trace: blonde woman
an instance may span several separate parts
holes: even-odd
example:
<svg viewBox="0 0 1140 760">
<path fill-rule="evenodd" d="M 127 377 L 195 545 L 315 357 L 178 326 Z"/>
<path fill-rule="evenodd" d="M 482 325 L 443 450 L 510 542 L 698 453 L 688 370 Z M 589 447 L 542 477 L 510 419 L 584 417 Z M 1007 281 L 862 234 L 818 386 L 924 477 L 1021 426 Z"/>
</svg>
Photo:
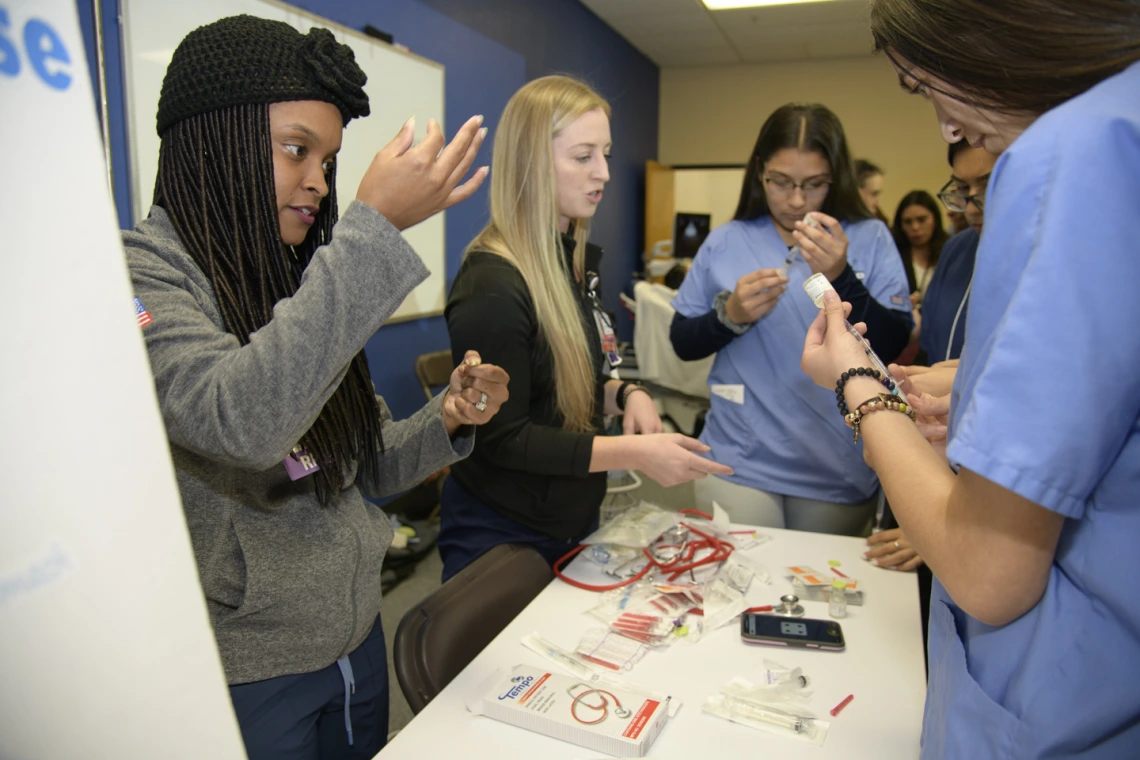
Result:
<svg viewBox="0 0 1140 760">
<path fill-rule="evenodd" d="M 511 97 L 496 131 L 491 179 L 491 221 L 471 243 L 451 291 L 446 313 L 453 354 L 461 359 L 469 349 L 509 372 L 511 397 L 492 422 L 480 430 L 471 458 L 454 466 L 443 490 L 440 546 L 444 581 L 489 549 L 501 543 L 529 543 L 553 563 L 595 527 L 605 491 L 606 472 L 611 469 L 639 469 L 666 487 L 730 469 L 697 455 L 709 451 L 702 443 L 682 435 L 664 434 L 650 395 L 639 386 L 609 378 L 603 346 L 608 320 L 597 307 L 596 279 L 602 250 L 587 243 L 589 227 L 609 177 L 607 160 L 611 144 L 608 103 L 586 85 L 569 77 L 551 76 L 530 82 Z M 622 436 L 601 436 L 604 414 L 624 414 Z"/>
</svg>

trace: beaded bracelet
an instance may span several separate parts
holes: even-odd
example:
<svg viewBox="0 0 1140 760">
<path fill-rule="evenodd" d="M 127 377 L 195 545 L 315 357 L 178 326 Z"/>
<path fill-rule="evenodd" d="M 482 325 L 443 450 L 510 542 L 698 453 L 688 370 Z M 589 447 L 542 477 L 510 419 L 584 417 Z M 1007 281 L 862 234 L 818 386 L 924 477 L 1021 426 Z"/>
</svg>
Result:
<svg viewBox="0 0 1140 760">
<path fill-rule="evenodd" d="M 845 415 L 844 420 L 848 427 L 853 428 L 853 443 L 857 443 L 860 433 L 860 425 L 863 418 L 867 415 L 876 411 L 887 410 L 900 412 L 908 416 L 912 422 L 916 420 L 916 412 L 903 399 L 896 395 L 879 394 L 858 405 L 855 411 Z"/>
<path fill-rule="evenodd" d="M 889 378 L 884 378 L 878 369 L 863 367 L 849 369 L 842 374 L 836 385 L 837 405 L 841 413 L 845 418 L 850 412 L 845 400 L 843 389 L 847 381 L 852 378 L 858 376 L 866 376 L 874 379 L 880 382 L 887 390 L 891 390 L 891 384 Z"/>
<path fill-rule="evenodd" d="M 627 400 L 630 395 L 637 391 L 644 392 L 652 398 L 652 395 L 646 387 L 634 382 L 627 381 L 622 383 L 619 387 L 615 397 L 615 401 L 620 411 L 624 412 Z"/>
</svg>

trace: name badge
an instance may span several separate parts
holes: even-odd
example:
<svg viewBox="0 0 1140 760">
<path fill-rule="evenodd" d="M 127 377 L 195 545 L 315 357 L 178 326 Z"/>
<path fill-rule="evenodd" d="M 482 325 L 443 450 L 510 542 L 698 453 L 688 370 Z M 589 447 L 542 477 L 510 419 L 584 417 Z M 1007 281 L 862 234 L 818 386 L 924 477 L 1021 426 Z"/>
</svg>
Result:
<svg viewBox="0 0 1140 760">
<path fill-rule="evenodd" d="M 744 385 L 740 384 L 736 384 L 726 385 L 714 384 L 710 386 L 710 392 L 716 396 L 737 404 L 743 405 L 745 402 Z"/>
<path fill-rule="evenodd" d="M 594 309 L 594 316 L 602 345 L 602 349 L 611 367 L 616 367 L 621 364 L 622 360 L 618 352 L 618 342 L 614 331 L 609 321 L 598 309 Z"/>
<path fill-rule="evenodd" d="M 307 450 L 297 445 L 284 460 L 284 465 L 291 480 L 295 481 L 307 476 L 319 470 L 320 468 L 315 459 Z"/>
</svg>

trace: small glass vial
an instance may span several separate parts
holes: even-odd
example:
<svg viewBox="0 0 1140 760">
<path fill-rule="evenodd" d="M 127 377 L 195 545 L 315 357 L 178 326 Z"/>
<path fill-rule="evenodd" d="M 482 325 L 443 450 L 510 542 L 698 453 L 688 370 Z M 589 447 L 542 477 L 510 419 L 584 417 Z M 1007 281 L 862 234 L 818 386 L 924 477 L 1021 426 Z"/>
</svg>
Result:
<svg viewBox="0 0 1140 760">
<path fill-rule="evenodd" d="M 829 596 L 829 615 L 834 618 L 845 618 L 847 613 L 846 582 L 840 579 L 835 579 L 832 584 Z"/>
</svg>

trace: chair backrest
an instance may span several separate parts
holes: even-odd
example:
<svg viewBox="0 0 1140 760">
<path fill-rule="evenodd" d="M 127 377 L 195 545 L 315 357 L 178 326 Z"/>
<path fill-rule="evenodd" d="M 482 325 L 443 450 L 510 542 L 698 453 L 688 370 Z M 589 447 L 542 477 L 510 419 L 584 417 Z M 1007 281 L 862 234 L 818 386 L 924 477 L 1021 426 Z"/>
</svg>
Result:
<svg viewBox="0 0 1140 760">
<path fill-rule="evenodd" d="M 449 349 L 440 351 L 423 354 L 417 357 L 414 367 L 415 374 L 429 401 L 434 397 L 434 389 L 447 385 L 454 369 L 452 353 Z"/>
<path fill-rule="evenodd" d="M 550 567 L 538 552 L 524 545 L 507 544 L 494 547 L 451 578 L 436 591 L 406 613 L 396 630 L 393 647 L 393 664 L 399 683 L 413 713 L 418 713 L 496 637 L 548 584 L 553 576 Z"/>
</svg>

